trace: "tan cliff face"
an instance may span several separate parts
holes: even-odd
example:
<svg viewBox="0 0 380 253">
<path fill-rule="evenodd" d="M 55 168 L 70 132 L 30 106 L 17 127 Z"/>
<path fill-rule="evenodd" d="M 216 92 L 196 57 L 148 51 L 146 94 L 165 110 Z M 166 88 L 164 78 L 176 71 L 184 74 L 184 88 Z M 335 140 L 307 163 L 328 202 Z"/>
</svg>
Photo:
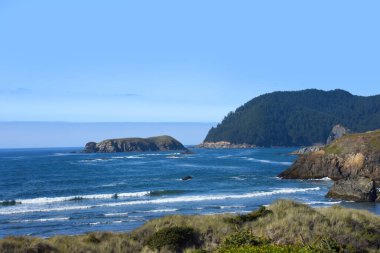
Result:
<svg viewBox="0 0 380 253">
<path fill-rule="evenodd" d="M 341 179 L 350 176 L 361 176 L 368 177 L 380 183 L 380 130 L 376 131 L 358 134 L 347 135 L 339 139 L 322 149 L 305 155 L 301 155 L 290 168 L 280 174 L 279 177 L 290 179 L 316 179 L 325 177 L 329 177 L 335 180 Z"/>
<path fill-rule="evenodd" d="M 347 135 L 333 142 L 329 145 L 319 150 L 300 156 L 291 167 L 280 174 L 279 177 L 286 179 L 318 179 L 328 177 L 336 181 L 333 188 L 329 191 L 329 197 L 343 196 L 341 198 L 359 201 L 372 201 L 376 195 L 372 193 L 376 186 L 380 184 L 380 130 L 364 133 Z M 365 180 L 369 181 L 366 187 L 363 187 Z M 368 192 L 363 188 L 372 188 Z M 358 194 L 359 189 L 365 191 Z M 374 184 L 370 184 L 373 180 Z M 362 196 L 361 200 L 358 196 Z M 355 190 L 357 194 L 354 194 Z"/>
</svg>

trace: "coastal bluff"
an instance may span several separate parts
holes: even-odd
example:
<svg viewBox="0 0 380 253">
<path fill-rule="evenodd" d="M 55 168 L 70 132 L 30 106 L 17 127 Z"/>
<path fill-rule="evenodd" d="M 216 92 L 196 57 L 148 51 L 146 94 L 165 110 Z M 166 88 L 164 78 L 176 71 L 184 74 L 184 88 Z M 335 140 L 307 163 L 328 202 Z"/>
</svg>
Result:
<svg viewBox="0 0 380 253">
<path fill-rule="evenodd" d="M 171 150 L 188 152 L 188 149 L 183 146 L 184 145 L 171 136 L 163 135 L 164 136 L 159 136 L 147 138 L 126 138 L 110 139 L 104 140 L 98 143 L 94 142 L 88 142 L 82 152 L 87 153 L 105 153 L 128 152 L 135 152 L 158 151 L 169 151 Z"/>
<path fill-rule="evenodd" d="M 300 156 L 290 168 L 279 174 L 279 177 L 286 179 L 319 179 L 328 177 L 335 181 L 333 186 L 327 196 L 342 199 L 358 201 L 374 201 L 376 198 L 376 186 L 380 184 L 380 130 L 363 133 L 349 134 L 344 136 L 334 141 L 330 144 L 315 151 Z"/>
</svg>

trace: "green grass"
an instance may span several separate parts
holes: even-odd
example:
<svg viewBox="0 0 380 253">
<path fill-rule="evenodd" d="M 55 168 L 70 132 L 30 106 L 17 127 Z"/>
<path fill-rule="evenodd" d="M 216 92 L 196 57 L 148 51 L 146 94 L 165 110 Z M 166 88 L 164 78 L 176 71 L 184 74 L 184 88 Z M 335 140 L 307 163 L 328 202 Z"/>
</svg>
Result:
<svg viewBox="0 0 380 253">
<path fill-rule="evenodd" d="M 380 152 L 380 130 L 375 130 L 377 131 L 372 131 L 364 133 L 359 133 L 346 135 L 336 140 L 324 149 L 327 154 L 346 155 L 345 154 L 362 152 L 360 153 L 373 152 Z"/>
<path fill-rule="evenodd" d="M 45 239 L 29 237 L 8 237 L 0 240 L 0 252 L 5 253 L 37 252 L 78 253 L 103 253 L 168 252 L 183 252 L 192 253 L 218 252 L 222 253 L 237 252 L 328 252 L 380 252 L 380 217 L 365 211 L 348 209 L 337 206 L 326 208 L 315 209 L 305 205 L 285 200 L 281 200 L 274 203 L 265 209 L 260 209 L 244 216 L 239 216 L 228 214 L 201 216 L 197 215 L 189 216 L 179 215 L 167 216 L 147 222 L 141 227 L 129 233 L 96 232 L 75 236 L 58 236 Z M 238 227 L 235 222 L 230 222 L 238 219 Z"/>
<path fill-rule="evenodd" d="M 269 245 L 265 245 L 263 246 L 247 246 L 235 247 L 223 248 L 218 251 L 220 253 L 314 253 L 317 251 L 303 247 L 291 246 L 283 246 Z"/>
</svg>

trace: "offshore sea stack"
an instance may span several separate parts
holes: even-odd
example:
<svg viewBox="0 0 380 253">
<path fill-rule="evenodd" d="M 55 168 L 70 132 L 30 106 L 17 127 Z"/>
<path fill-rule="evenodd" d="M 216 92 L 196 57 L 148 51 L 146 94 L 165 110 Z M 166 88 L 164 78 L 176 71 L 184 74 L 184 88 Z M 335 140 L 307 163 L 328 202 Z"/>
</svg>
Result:
<svg viewBox="0 0 380 253">
<path fill-rule="evenodd" d="M 98 143 L 94 142 L 88 142 L 85 146 L 83 153 L 105 153 L 128 152 L 134 152 L 157 151 L 172 151 L 170 150 L 188 152 L 188 149 L 184 147 L 182 143 L 170 136 L 165 135 L 161 136 L 146 138 L 130 138 L 110 139 L 102 141 Z"/>
<path fill-rule="evenodd" d="M 300 156 L 291 167 L 280 174 L 279 177 L 286 179 L 319 179 L 328 177 L 335 181 L 333 188 L 329 192 L 328 197 L 340 198 L 341 199 L 357 201 L 374 201 L 376 198 L 376 185 L 380 185 L 380 130 L 356 134 L 349 134 L 335 140 L 328 145 L 314 152 L 307 153 Z"/>
</svg>

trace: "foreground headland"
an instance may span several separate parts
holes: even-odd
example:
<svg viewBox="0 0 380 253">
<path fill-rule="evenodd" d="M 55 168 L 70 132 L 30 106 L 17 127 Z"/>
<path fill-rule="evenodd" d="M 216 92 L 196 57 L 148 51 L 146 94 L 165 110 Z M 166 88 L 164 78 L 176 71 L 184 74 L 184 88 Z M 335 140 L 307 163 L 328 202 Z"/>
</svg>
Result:
<svg viewBox="0 0 380 253">
<path fill-rule="evenodd" d="M 327 208 L 312 208 L 306 205 L 286 200 L 280 200 L 267 207 L 263 207 L 250 213 L 238 215 L 228 214 L 196 216 L 177 215 L 164 217 L 150 221 L 141 227 L 129 233 L 96 232 L 75 236 L 58 236 L 45 239 L 29 237 L 10 237 L 0 240 L 0 252 L 6 253 L 27 252 L 54 252 L 59 253 L 100 252 L 124 252 L 221 252 L 225 253 L 240 252 L 350 252 L 378 252 L 380 248 L 380 217 L 365 211 L 348 209 L 338 206 Z"/>
<path fill-rule="evenodd" d="M 287 179 L 319 179 L 329 177 L 335 181 L 334 185 L 326 196 L 334 198 L 357 201 L 365 201 L 372 202 L 376 200 L 377 196 L 377 186 L 380 182 L 380 130 L 363 133 L 349 134 L 334 141 L 327 146 L 318 148 L 300 156 L 290 168 L 279 174 L 279 177 Z"/>
</svg>

